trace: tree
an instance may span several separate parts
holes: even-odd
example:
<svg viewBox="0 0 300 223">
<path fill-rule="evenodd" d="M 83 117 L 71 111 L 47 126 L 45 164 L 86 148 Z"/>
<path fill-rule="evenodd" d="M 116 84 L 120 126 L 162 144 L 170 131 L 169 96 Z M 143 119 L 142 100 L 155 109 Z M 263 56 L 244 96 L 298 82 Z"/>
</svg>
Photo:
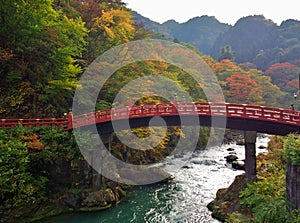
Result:
<svg viewBox="0 0 300 223">
<path fill-rule="evenodd" d="M 226 83 L 227 88 L 227 93 L 229 101 L 237 103 L 247 103 L 249 104 L 254 103 L 259 104 L 263 101 L 262 96 L 262 89 L 258 86 L 257 82 L 252 79 L 249 76 L 243 75 L 237 73 L 227 78 Z"/>
<path fill-rule="evenodd" d="M 292 93 L 298 91 L 298 75 L 300 71 L 300 68 L 290 63 L 287 62 L 283 63 L 277 63 L 272 65 L 267 69 L 265 73 L 266 75 L 271 77 L 273 83 L 278 86 L 281 90 Z"/>
<path fill-rule="evenodd" d="M 85 0 L 83 4 L 73 3 L 74 7 L 79 13 L 86 24 L 87 29 L 89 30 L 89 34 L 87 40 L 88 43 L 87 50 L 84 55 L 84 57 L 87 61 L 88 65 L 90 63 L 104 52 L 112 47 L 129 41 L 134 39 L 135 32 L 135 28 L 133 23 L 132 14 L 126 9 L 121 1 L 115 1 L 109 0 L 105 1 L 95 0 Z"/>
<path fill-rule="evenodd" d="M 249 69 L 246 74 L 252 78 L 250 79 L 252 79 L 257 82 L 257 83 L 260 87 L 262 91 L 262 94 L 263 102 L 259 104 L 261 104 L 266 106 L 277 107 L 282 107 L 282 104 L 286 104 L 285 95 L 285 93 L 280 90 L 278 86 L 274 85 L 271 81 L 271 77 L 265 76 L 263 72 L 259 70 L 253 69 Z"/>
<path fill-rule="evenodd" d="M 253 16 L 249 16 L 239 19 L 236 24 L 218 38 L 214 45 L 213 49 L 213 54 L 217 59 L 220 52 L 220 48 L 226 45 L 230 45 L 234 52 L 235 60 L 239 63 L 250 62 L 255 63 L 259 69 L 264 69 L 257 65 L 254 60 L 261 50 L 272 49 L 279 46 L 280 44 L 278 29 L 275 23 L 261 15 L 255 15 Z M 268 58 L 267 65 L 277 57 L 277 55 L 268 55 L 274 57 Z M 257 62 L 261 62 L 258 59 Z"/>
<path fill-rule="evenodd" d="M 61 114 L 66 111 L 70 103 L 72 94 L 77 82 L 76 76 L 81 72 L 81 68 L 77 65 L 77 59 L 81 58 L 81 53 L 85 47 L 85 37 L 88 31 L 84 28 L 84 24 L 80 18 L 69 18 L 60 11 L 56 11 L 52 6 L 52 0 L 14 0 L 1 2 L 0 13 L 0 48 L 1 52 L 0 69 L 0 74 L 2 81 L 0 85 L 1 91 L 0 116 L 11 116 L 22 115 L 31 116 L 56 115 Z"/>
<path fill-rule="evenodd" d="M 212 67 L 213 71 L 215 72 L 217 76 L 224 76 L 225 73 L 232 72 L 240 72 L 243 70 L 232 61 L 228 59 L 223 59 L 225 60 L 222 60 L 213 64 Z"/>
<path fill-rule="evenodd" d="M 223 46 L 220 50 L 219 56 L 218 57 L 218 61 L 225 60 L 223 59 L 228 59 L 232 61 L 234 60 L 234 56 L 233 52 L 231 48 L 231 46 L 227 45 Z"/>
</svg>

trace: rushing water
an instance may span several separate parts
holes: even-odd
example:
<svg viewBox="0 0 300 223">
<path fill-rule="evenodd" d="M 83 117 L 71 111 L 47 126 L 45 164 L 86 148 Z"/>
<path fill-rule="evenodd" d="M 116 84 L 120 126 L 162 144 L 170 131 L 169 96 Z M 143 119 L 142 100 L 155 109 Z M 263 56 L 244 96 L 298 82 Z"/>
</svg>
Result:
<svg viewBox="0 0 300 223">
<path fill-rule="evenodd" d="M 105 211 L 86 213 L 79 213 L 61 216 L 43 221 L 43 223 L 127 223 L 131 222 L 140 223 L 181 223 L 185 222 L 190 223 L 196 222 L 205 223 L 214 223 L 219 222 L 211 217 L 211 214 L 206 206 L 215 196 L 218 189 L 228 187 L 232 182 L 236 176 L 244 172 L 242 171 L 233 170 L 226 162 L 224 157 L 229 154 L 227 148 L 234 148 L 237 155 L 240 159 L 244 159 L 244 147 L 231 144 L 200 151 L 193 154 L 191 160 L 185 157 L 177 158 L 169 157 L 166 161 L 166 168 L 171 167 L 183 161 L 186 162 L 185 167 L 176 173 L 172 182 L 168 184 L 158 184 L 149 186 L 139 187 L 128 193 L 128 196 L 115 207 Z M 268 138 L 259 138 L 257 142 L 257 148 L 261 145 L 267 146 Z M 258 152 L 266 152 L 263 150 L 257 149 Z"/>
</svg>

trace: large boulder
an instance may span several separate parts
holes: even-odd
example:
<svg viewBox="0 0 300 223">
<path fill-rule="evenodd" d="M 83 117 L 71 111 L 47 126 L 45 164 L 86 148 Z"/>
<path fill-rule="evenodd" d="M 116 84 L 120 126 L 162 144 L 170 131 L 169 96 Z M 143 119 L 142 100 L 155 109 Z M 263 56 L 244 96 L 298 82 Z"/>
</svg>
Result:
<svg viewBox="0 0 300 223">
<path fill-rule="evenodd" d="M 104 207 L 116 200 L 115 199 L 113 192 L 109 189 L 105 189 L 107 190 L 94 191 L 90 192 L 84 192 L 86 193 L 84 198 L 81 204 L 82 207 L 90 208 L 97 207 Z"/>
<path fill-rule="evenodd" d="M 227 162 L 229 163 L 233 163 L 231 162 L 238 160 L 238 157 L 236 155 L 230 154 L 232 155 L 229 155 L 225 157 Z"/>
</svg>

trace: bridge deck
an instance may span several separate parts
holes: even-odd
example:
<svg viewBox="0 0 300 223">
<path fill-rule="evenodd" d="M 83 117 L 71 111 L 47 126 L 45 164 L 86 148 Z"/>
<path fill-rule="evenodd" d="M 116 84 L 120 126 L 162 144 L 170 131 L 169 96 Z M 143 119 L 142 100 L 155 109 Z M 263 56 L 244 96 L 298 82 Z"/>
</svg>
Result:
<svg viewBox="0 0 300 223">
<path fill-rule="evenodd" d="M 0 122 L 0 128 L 12 128 L 18 125 L 33 127 L 46 126 L 59 126 L 63 127 L 67 130 L 71 130 L 75 128 L 88 126 L 96 124 L 99 125 L 111 122 L 126 120 L 130 119 L 133 124 L 136 119 L 136 127 L 144 125 L 153 117 L 159 116 L 164 118 L 170 124 L 177 125 L 176 117 L 185 116 L 198 116 L 200 119 L 200 124 L 210 126 L 209 121 L 213 118 L 227 118 L 227 128 L 232 128 L 244 130 L 257 128 L 258 131 L 273 132 L 268 128 L 277 128 L 275 132 L 280 134 L 280 128 L 282 128 L 282 133 L 286 135 L 288 131 L 300 133 L 300 112 L 296 111 L 253 105 L 226 103 L 214 103 L 198 102 L 194 103 L 188 102 L 179 102 L 174 104 L 170 103 L 127 107 L 123 107 L 114 109 L 94 112 L 74 116 L 70 114 L 65 118 L 24 119 L 2 119 Z"/>
</svg>

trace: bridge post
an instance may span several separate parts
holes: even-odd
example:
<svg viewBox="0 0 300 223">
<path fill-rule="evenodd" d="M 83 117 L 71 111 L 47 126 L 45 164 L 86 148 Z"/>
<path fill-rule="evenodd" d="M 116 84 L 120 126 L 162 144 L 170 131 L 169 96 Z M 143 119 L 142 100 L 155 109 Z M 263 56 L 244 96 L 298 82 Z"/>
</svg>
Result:
<svg viewBox="0 0 300 223">
<path fill-rule="evenodd" d="M 67 130 L 72 130 L 73 128 L 73 116 L 72 111 L 69 111 L 68 115 L 67 116 Z"/>
<path fill-rule="evenodd" d="M 244 132 L 245 146 L 245 168 L 246 176 L 248 181 L 251 182 L 256 180 L 256 171 L 257 173 L 256 164 L 256 139 L 257 135 L 256 131 L 246 131 Z"/>
</svg>

